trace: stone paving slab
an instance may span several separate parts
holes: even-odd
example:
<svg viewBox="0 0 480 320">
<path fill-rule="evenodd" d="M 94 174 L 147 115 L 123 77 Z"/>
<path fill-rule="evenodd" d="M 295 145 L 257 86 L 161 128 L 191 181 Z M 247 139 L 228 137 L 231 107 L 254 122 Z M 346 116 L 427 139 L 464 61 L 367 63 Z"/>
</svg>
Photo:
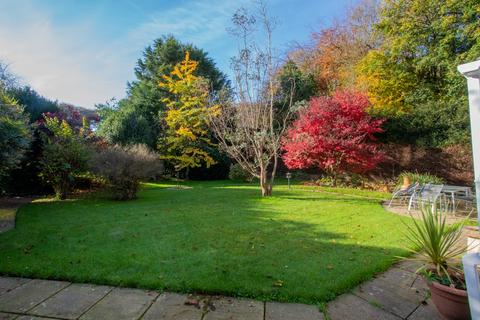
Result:
<svg viewBox="0 0 480 320">
<path fill-rule="evenodd" d="M 83 320 L 96 320 L 100 319 L 105 320 L 135 320 L 141 317 L 147 309 L 157 297 L 159 294 L 153 291 L 148 291 L 136 289 L 116 288 L 109 293 L 80 318 Z"/>
<path fill-rule="evenodd" d="M 425 301 L 425 284 L 423 279 L 400 268 L 395 267 L 358 287 L 352 293 L 342 295 L 327 305 L 325 317 L 316 306 L 308 305 L 257 301 L 218 296 L 198 295 L 186 295 L 151 291 L 82 284 L 71 284 L 67 282 L 0 277 L 0 283 L 5 288 L 15 287 L 0 296 L 0 320 L 23 319 L 61 319 L 70 320 L 74 319 L 89 320 L 121 320 L 125 319 L 138 320 L 254 320 L 357 320 L 370 319 L 400 320 L 440 319 L 431 301 Z"/>
<path fill-rule="evenodd" d="M 432 302 L 431 301 L 427 304 L 422 304 L 406 319 L 411 320 L 441 320 L 441 318 L 436 308 Z"/>
<path fill-rule="evenodd" d="M 423 281 L 422 277 L 416 274 L 409 271 L 404 270 L 400 268 L 394 267 L 383 273 L 376 276 L 377 279 L 382 279 L 395 285 L 407 288 L 412 287 L 415 285 L 420 286 L 417 288 L 414 289 L 428 289 L 427 284 Z M 420 279 L 422 281 L 416 281 Z"/>
<path fill-rule="evenodd" d="M 263 320 L 264 314 L 264 303 L 259 301 L 252 300 L 246 299 L 237 299 L 226 297 L 221 297 L 213 301 L 213 303 L 215 310 L 208 313 L 204 319 L 209 320 Z"/>
<path fill-rule="evenodd" d="M 27 311 L 70 284 L 70 282 L 42 280 L 32 280 L 0 296 L 0 311 L 21 313 Z"/>
<path fill-rule="evenodd" d="M 112 287 L 80 284 L 73 284 L 58 293 L 40 304 L 29 312 L 35 315 L 68 319 L 76 319 L 112 290 Z"/>
<path fill-rule="evenodd" d="M 171 293 L 162 293 L 156 300 L 148 310 L 145 314 L 142 320 L 197 320 L 201 319 L 202 315 L 202 311 L 198 308 L 192 305 L 184 305 L 188 298 L 186 295 L 183 295 Z"/>
<path fill-rule="evenodd" d="M 18 316 L 16 314 L 12 314 L 4 313 L 0 312 L 0 320 L 9 320 L 13 319 Z"/>
<path fill-rule="evenodd" d="M 393 267 L 399 268 L 410 272 L 415 273 L 417 270 L 421 265 L 418 261 L 410 260 L 403 260 L 393 265 Z"/>
<path fill-rule="evenodd" d="M 413 288 L 406 287 L 399 285 L 392 284 L 384 279 L 377 278 L 366 282 L 353 290 L 354 294 L 362 298 L 372 304 L 378 307 L 388 311 L 402 318 L 405 318 L 412 313 L 425 298 L 424 294 L 418 292 Z"/>
<path fill-rule="evenodd" d="M 327 312 L 330 320 L 399 320 L 402 319 L 371 304 L 363 299 L 352 294 L 344 294 L 327 305 Z"/>
<path fill-rule="evenodd" d="M 51 320 L 51 318 L 40 317 L 27 315 L 23 315 L 25 316 L 21 316 L 15 319 L 16 320 Z"/>
<path fill-rule="evenodd" d="M 301 304 L 289 303 L 285 303 L 267 302 L 265 306 L 265 320 L 323 320 L 324 318 L 323 314 L 319 310 L 317 306 Z"/>
<path fill-rule="evenodd" d="M 30 279 L 11 277 L 0 277 L 0 295 L 7 292 L 29 281 L 30 281 Z"/>
</svg>

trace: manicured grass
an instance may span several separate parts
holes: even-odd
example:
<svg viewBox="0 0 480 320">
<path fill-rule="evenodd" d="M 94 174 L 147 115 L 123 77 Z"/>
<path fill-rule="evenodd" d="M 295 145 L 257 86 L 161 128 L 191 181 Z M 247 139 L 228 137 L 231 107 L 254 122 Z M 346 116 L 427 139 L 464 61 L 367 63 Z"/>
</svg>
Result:
<svg viewBox="0 0 480 320">
<path fill-rule="evenodd" d="M 205 292 L 250 297 L 261 299 L 313 303 L 326 301 L 344 292 L 389 266 L 398 255 L 405 255 L 402 218 L 382 210 L 375 192 L 368 198 L 341 194 L 318 192 L 295 186 L 290 190 L 284 185 L 276 187 L 272 198 L 260 198 L 257 185 L 219 181 L 215 182 L 190 182 L 191 189 L 175 190 L 172 184 L 147 184 L 137 200 L 129 202 L 116 202 L 100 197 L 91 197 L 74 201 L 56 202 L 36 202 L 22 207 L 18 212 L 16 229 L 0 235 L 0 273 L 20 276 L 63 279 L 78 282 L 89 282 L 186 292 Z"/>
</svg>

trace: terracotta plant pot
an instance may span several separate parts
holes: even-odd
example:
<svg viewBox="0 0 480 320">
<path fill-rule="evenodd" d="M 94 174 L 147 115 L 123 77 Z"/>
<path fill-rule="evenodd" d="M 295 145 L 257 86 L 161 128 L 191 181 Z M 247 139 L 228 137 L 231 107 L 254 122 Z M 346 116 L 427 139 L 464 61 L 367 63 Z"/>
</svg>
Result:
<svg viewBox="0 0 480 320">
<path fill-rule="evenodd" d="M 441 284 L 437 282 L 429 282 L 428 286 L 430 290 L 432 299 L 437 309 L 444 319 L 451 320 L 465 320 L 470 319 L 470 313 L 468 301 L 467 291 L 449 287 Z"/>
<path fill-rule="evenodd" d="M 406 176 L 404 176 L 403 179 L 403 183 L 401 189 L 404 190 L 408 189 L 410 187 L 411 183 L 410 177 Z"/>
</svg>

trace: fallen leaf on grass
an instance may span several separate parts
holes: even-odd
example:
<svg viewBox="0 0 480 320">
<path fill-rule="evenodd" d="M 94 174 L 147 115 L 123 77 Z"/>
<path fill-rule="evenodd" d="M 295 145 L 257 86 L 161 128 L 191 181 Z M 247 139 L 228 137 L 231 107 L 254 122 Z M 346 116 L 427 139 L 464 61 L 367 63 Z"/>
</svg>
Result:
<svg viewBox="0 0 480 320">
<path fill-rule="evenodd" d="M 273 284 L 273 286 L 278 287 L 282 287 L 284 282 L 281 280 L 276 280 Z"/>
</svg>

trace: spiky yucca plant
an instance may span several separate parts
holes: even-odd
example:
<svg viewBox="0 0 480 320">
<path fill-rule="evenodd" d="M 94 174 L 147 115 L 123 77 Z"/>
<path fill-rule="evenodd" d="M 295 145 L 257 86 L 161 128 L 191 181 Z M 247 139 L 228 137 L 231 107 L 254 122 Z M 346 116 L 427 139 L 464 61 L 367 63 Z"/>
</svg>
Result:
<svg viewBox="0 0 480 320">
<path fill-rule="evenodd" d="M 443 279 L 447 279 L 450 285 L 454 283 L 451 278 L 452 273 L 461 273 L 460 262 L 460 256 L 467 251 L 468 246 L 462 236 L 462 229 L 468 219 L 468 217 L 460 222 L 448 225 L 446 221 L 447 215 L 446 211 L 438 210 L 430 205 L 424 205 L 421 209 L 421 216 L 419 220 L 412 216 L 412 225 L 406 223 L 407 229 L 407 236 L 409 240 L 415 248 L 410 250 L 416 254 L 411 259 L 421 262 L 422 266 L 416 272 L 434 273 L 437 278 Z M 419 253 L 415 249 L 420 249 Z"/>
</svg>

